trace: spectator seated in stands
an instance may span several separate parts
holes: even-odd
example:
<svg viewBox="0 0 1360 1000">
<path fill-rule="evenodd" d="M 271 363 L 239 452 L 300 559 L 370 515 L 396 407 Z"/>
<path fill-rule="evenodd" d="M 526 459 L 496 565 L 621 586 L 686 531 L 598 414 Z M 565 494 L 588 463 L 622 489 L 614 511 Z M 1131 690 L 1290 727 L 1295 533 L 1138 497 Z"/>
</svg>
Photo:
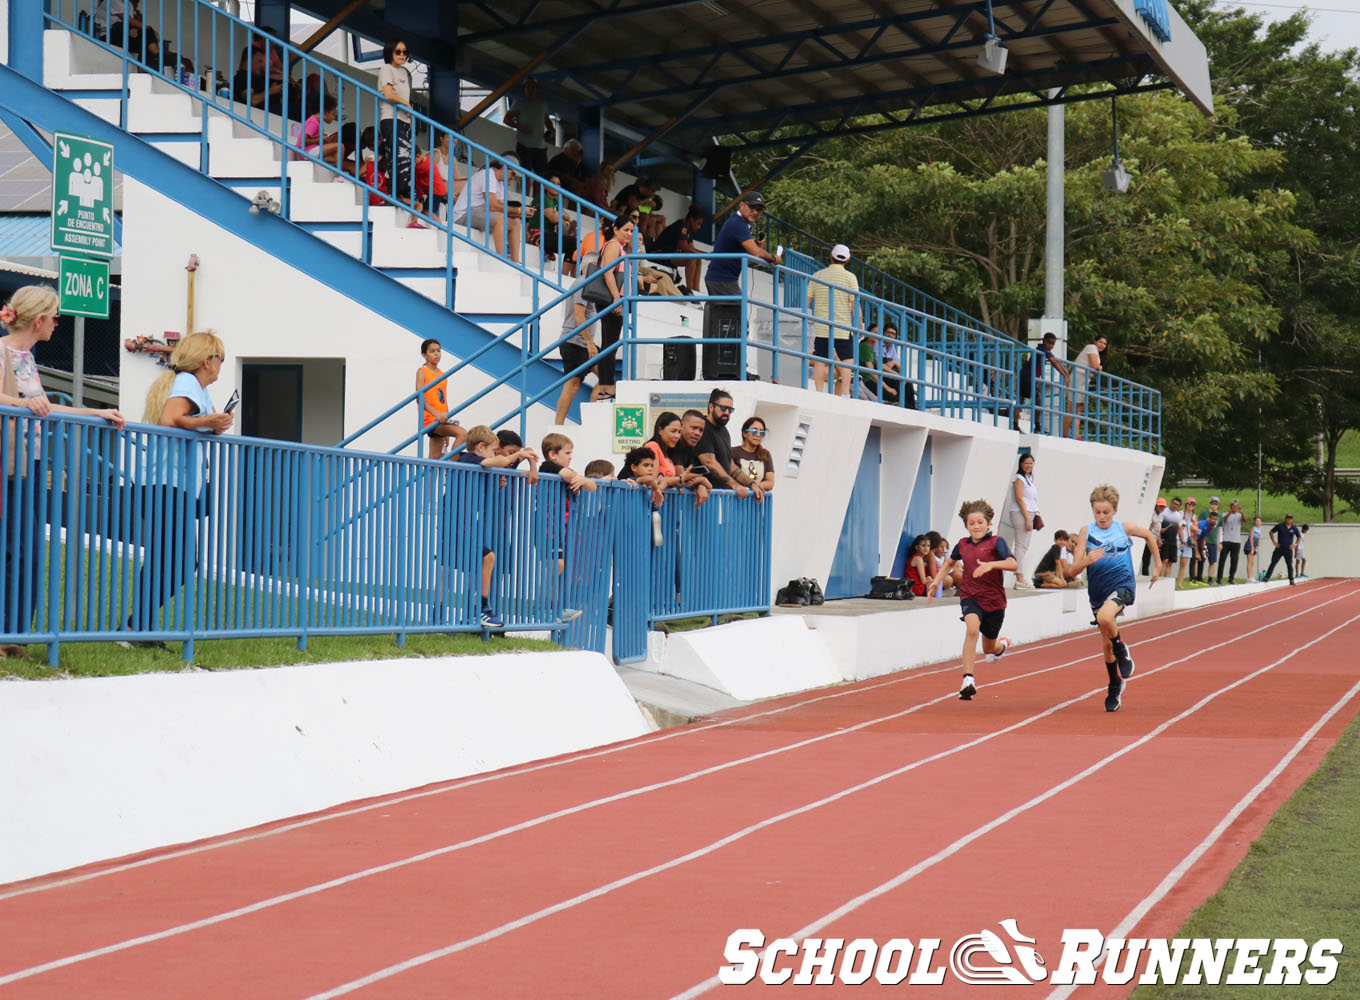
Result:
<svg viewBox="0 0 1360 1000">
<path fill-rule="evenodd" d="M 449 133 L 440 131 L 436 136 L 433 150 L 421 153 L 415 161 L 415 182 L 417 197 L 420 203 L 427 206 L 427 213 L 436 218 L 443 218 L 443 209 L 447 206 L 450 183 L 456 200 L 465 183 L 465 178 L 460 176 L 460 167 L 456 160 L 451 162 L 449 153 L 450 139 Z"/>
<path fill-rule="evenodd" d="M 659 194 L 653 194 L 650 198 L 643 201 L 638 205 L 638 209 L 642 215 L 642 221 L 639 228 L 641 237 L 645 247 L 650 248 L 667 225 L 667 219 L 661 212 L 664 202 Z"/>
<path fill-rule="evenodd" d="M 560 251 L 563 256 L 563 275 L 574 276 L 575 270 L 573 259 L 577 247 L 576 220 L 572 214 L 563 211 L 557 192 L 551 188 L 545 188 L 543 225 L 540 239 L 530 238 L 530 243 L 540 243 L 544 261 L 554 261 Z M 549 179 L 555 185 L 562 186 L 560 176 L 554 173 Z"/>
<path fill-rule="evenodd" d="M 529 449 L 521 449 L 510 455 L 497 454 L 499 442 L 496 434 L 487 425 L 478 425 L 468 430 L 466 450 L 459 454 L 456 461 L 479 466 L 487 469 L 512 467 L 522 460 L 529 462 L 531 483 L 537 480 L 537 455 Z M 494 551 L 483 545 L 481 584 L 481 624 L 487 628 L 500 628 L 504 626 L 499 616 L 489 603 L 490 586 L 496 560 Z"/>
<path fill-rule="evenodd" d="M 950 546 L 946 537 L 933 530 L 927 533 L 930 541 L 933 573 L 938 573 L 940 569 L 949 559 Z M 943 596 L 943 591 L 946 586 L 954 588 L 955 597 L 962 577 L 962 568 L 957 566 L 953 573 L 939 585 L 934 596 L 938 597 Z"/>
<path fill-rule="evenodd" d="M 580 195 L 590 175 L 584 164 L 582 143 L 574 138 L 566 142 L 561 152 L 549 160 L 547 166 L 548 175 L 556 175 L 559 179 L 560 186 L 574 194 Z"/>
<path fill-rule="evenodd" d="M 667 226 L 648 247 L 648 252 L 660 258 L 667 254 L 689 254 L 701 252 L 693 241 L 703 224 L 703 212 L 697 203 L 691 206 L 685 217 Z M 702 262 L 699 258 L 670 262 L 669 266 L 684 274 L 683 293 L 688 294 L 701 288 L 699 281 Z"/>
<path fill-rule="evenodd" d="M 697 504 L 701 505 L 708 498 L 709 487 L 706 479 L 692 471 L 689 466 L 695 459 L 691 450 L 683 442 L 683 422 L 675 412 L 665 411 L 657 417 L 654 423 L 654 434 L 643 446 L 654 454 L 657 460 L 659 475 L 681 487 L 693 489 L 697 495 Z M 702 436 L 701 426 L 695 440 Z M 689 411 L 698 415 L 701 421 L 703 416 L 695 411 Z"/>
<path fill-rule="evenodd" d="M 903 354 L 900 335 L 897 326 L 889 321 L 884 328 L 882 340 L 881 369 L 883 373 L 885 387 L 894 386 L 898 389 L 903 407 L 910 409 L 917 409 L 916 395 L 913 381 L 903 374 L 902 364 Z"/>
<path fill-rule="evenodd" d="M 336 166 L 340 165 L 341 144 L 339 135 L 335 130 L 325 134 L 324 126 L 334 125 L 338 114 L 339 102 L 334 96 L 327 94 L 323 99 L 323 112 L 310 114 L 303 126 L 303 140 L 304 152 L 310 155 L 319 157 L 325 162 Z"/>
<path fill-rule="evenodd" d="M 928 583 L 934 574 L 932 565 L 931 542 L 927 534 L 918 534 L 913 540 L 908 553 L 905 575 L 915 596 L 925 596 Z"/>
<path fill-rule="evenodd" d="M 584 475 L 596 481 L 615 481 L 614 465 L 608 460 L 598 459 L 590 462 L 585 466 Z"/>
<path fill-rule="evenodd" d="M 1058 528 L 1054 533 L 1054 543 L 1041 559 L 1033 575 L 1033 583 L 1036 588 L 1049 589 L 1066 589 L 1068 582 L 1062 570 L 1061 563 L 1068 560 L 1064 557 L 1068 554 L 1069 540 L 1069 532 Z"/>
<path fill-rule="evenodd" d="M 608 211 L 611 203 L 609 191 L 613 183 L 614 173 L 614 167 L 609 164 L 602 164 L 594 175 L 586 182 L 582 197 L 602 209 Z M 611 214 L 615 215 L 620 214 L 616 212 Z"/>
<path fill-rule="evenodd" d="M 280 48 L 270 44 L 262 37 L 256 37 L 248 48 L 243 50 L 233 82 L 234 100 L 258 108 L 264 108 L 270 113 L 284 116 L 286 102 L 288 115 L 298 120 L 303 118 L 304 100 L 302 88 L 284 78 Z"/>
<path fill-rule="evenodd" d="M 482 231 L 491 234 L 493 250 L 503 255 L 508 255 L 511 261 L 518 263 L 521 238 L 521 207 L 509 205 L 507 199 L 510 184 L 516 173 L 503 162 L 493 160 L 488 166 L 471 177 L 457 197 L 452 214 L 453 225 Z"/>
<path fill-rule="evenodd" d="M 751 416 L 742 425 L 742 444 L 733 449 L 733 459 L 738 469 L 746 474 L 763 492 L 768 493 L 773 489 L 775 479 L 774 464 L 771 454 L 764 446 L 767 430 L 764 420 L 758 416 Z"/>
<path fill-rule="evenodd" d="M 865 336 L 860 340 L 858 362 L 861 368 L 876 371 L 882 370 L 885 358 L 884 344 L 877 333 L 877 323 L 870 323 L 865 332 Z M 859 398 L 878 401 L 880 380 L 876 375 L 861 371 Z M 884 378 L 882 385 L 882 402 L 894 405 L 898 403 L 898 383 Z"/>
</svg>

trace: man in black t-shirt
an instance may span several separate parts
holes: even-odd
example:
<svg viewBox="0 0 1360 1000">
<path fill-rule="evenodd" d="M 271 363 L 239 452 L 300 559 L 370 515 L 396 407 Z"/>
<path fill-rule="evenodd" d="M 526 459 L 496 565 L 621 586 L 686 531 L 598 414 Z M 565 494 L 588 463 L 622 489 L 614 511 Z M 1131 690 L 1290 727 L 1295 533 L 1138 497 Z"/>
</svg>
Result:
<svg viewBox="0 0 1360 1000">
<path fill-rule="evenodd" d="M 694 204 L 690 208 L 685 217 L 667 226 L 648 249 L 650 253 L 658 255 L 679 253 L 684 254 L 691 254 L 700 252 L 692 240 L 703 225 L 703 211 L 698 205 Z M 671 262 L 678 268 L 683 268 L 685 275 L 685 284 L 688 290 L 698 290 L 701 261 L 696 259 Z"/>
<path fill-rule="evenodd" d="M 764 494 L 756 481 L 737 468 L 732 459 L 732 448 L 727 427 L 733 408 L 732 397 L 722 389 L 713 389 L 708 406 L 707 425 L 696 449 L 699 461 L 704 466 L 706 476 L 714 488 L 733 489 L 739 498 L 745 499 L 750 493 L 757 502 L 762 502 Z"/>
<path fill-rule="evenodd" d="M 579 140 L 571 139 L 563 146 L 563 151 L 549 160 L 547 165 L 548 175 L 557 174 L 564 189 L 579 194 L 589 174 L 583 160 L 583 147 Z"/>
<path fill-rule="evenodd" d="M 1294 549 L 1301 534 L 1300 530 L 1294 525 L 1293 514 L 1287 514 L 1284 520 L 1270 530 L 1269 535 L 1275 546 L 1269 566 L 1264 577 L 1264 581 L 1269 581 L 1279 561 L 1284 560 L 1291 586 L 1295 585 L 1293 562 Z"/>
<path fill-rule="evenodd" d="M 1059 528 L 1054 534 L 1054 543 L 1038 564 L 1033 576 L 1033 582 L 1036 588 L 1057 589 L 1066 589 L 1067 582 L 1060 568 L 1063 554 L 1067 547 L 1069 533 Z"/>
</svg>

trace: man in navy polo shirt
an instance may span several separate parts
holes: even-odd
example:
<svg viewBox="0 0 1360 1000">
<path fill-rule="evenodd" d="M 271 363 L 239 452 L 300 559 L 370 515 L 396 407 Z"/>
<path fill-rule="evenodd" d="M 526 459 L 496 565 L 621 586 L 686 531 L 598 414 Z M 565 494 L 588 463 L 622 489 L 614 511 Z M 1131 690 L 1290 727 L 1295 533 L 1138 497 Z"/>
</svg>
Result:
<svg viewBox="0 0 1360 1000">
<path fill-rule="evenodd" d="M 1035 347 L 1026 357 L 1019 374 L 1018 406 L 1012 413 L 1012 428 L 1019 430 L 1019 414 L 1028 400 L 1035 397 L 1034 385 L 1042 379 L 1045 362 L 1050 363 L 1064 380 L 1070 383 L 1070 373 L 1064 365 L 1054 357 L 1053 350 L 1056 345 L 1056 335 L 1051 332 L 1044 334 L 1041 344 Z M 1038 430 L 1038 422 L 1036 418 L 1034 429 Z"/>
<path fill-rule="evenodd" d="M 1269 581 L 1279 560 L 1284 560 L 1291 586 L 1295 584 L 1293 565 L 1294 548 L 1301 533 L 1294 525 L 1292 514 L 1287 514 L 1284 520 L 1271 529 L 1269 534 L 1276 547 L 1263 580 Z"/>
<path fill-rule="evenodd" d="M 754 239 L 750 225 L 764 212 L 764 197 L 759 191 L 752 191 L 743 196 L 736 213 L 729 217 L 720 230 L 713 246 L 713 252 L 720 254 L 746 254 L 778 265 L 782 259 L 764 249 L 763 240 Z M 741 272 L 746 263 L 744 259 L 733 257 L 711 261 L 705 279 L 705 287 L 709 295 L 740 295 L 740 281 Z"/>
</svg>

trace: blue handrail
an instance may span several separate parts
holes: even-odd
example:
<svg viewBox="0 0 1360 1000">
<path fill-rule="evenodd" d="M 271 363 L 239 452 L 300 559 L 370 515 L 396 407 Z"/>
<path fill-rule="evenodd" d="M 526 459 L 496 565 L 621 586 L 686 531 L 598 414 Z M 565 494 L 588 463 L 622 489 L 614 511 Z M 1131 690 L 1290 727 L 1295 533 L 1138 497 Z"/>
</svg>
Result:
<svg viewBox="0 0 1360 1000">
<path fill-rule="evenodd" d="M 93 23 L 94 0 L 51 0 L 45 19 L 52 25 L 62 27 L 119 57 L 121 70 L 120 127 L 129 128 L 130 77 L 142 73 L 196 100 L 200 122 L 200 169 L 210 174 L 209 130 L 213 114 L 268 139 L 279 153 L 276 176 L 260 176 L 258 181 L 278 180 L 281 215 L 291 218 L 289 166 L 294 162 L 309 163 L 355 184 L 361 194 L 362 260 L 371 264 L 370 201 L 409 212 L 421 225 L 443 233 L 447 307 L 453 308 L 454 241 L 487 251 L 534 281 L 534 299 L 541 281 L 556 289 L 571 281 L 561 267 L 574 242 L 565 225 L 554 226 L 551 246 L 543 236 L 536 266 L 527 266 L 528 231 L 534 220 L 544 220 L 549 205 L 575 224 L 578 237 L 600 230 L 609 213 L 411 108 L 397 111 L 409 120 L 410 158 L 397 155 L 393 174 L 384 185 L 366 171 L 357 144 L 349 160 L 306 142 L 299 122 L 321 111 L 327 94 L 338 101 L 336 126 L 321 123 L 320 132 L 352 124 L 356 140 L 371 128 L 375 148 L 383 145 L 383 110 L 395 108 L 379 91 L 284 40 L 203 0 L 188 0 L 189 18 L 184 4 L 175 7 L 170 25 L 162 4 L 155 24 L 146 24 L 134 44 L 128 31 L 114 32 Z M 449 209 L 459 176 L 469 181 L 480 175 L 495 183 L 495 170 L 503 169 L 507 196 L 512 176 L 523 176 L 533 187 L 532 197 L 504 197 L 501 209 L 455 222 L 441 217 L 433 203 L 414 194 L 420 185 L 432 191 L 439 182 L 433 156 L 418 171 L 414 151 L 434 149 L 442 138 L 449 141 Z M 166 28 L 174 30 L 179 63 L 171 67 L 150 37 L 153 30 L 161 46 L 168 42 Z M 258 48 L 267 66 L 261 79 L 250 71 Z M 507 236 L 518 228 L 518 237 L 499 244 L 492 236 L 497 227 Z M 221 72 L 222 65 L 232 66 L 239 50 L 241 60 L 231 77 Z M 237 87 L 236 75 L 244 69 L 243 86 Z M 553 253 L 559 263 L 552 265 L 546 258 Z M 408 144 L 392 142 L 394 152 Z M 186 30 L 193 42 L 183 46 Z"/>
<path fill-rule="evenodd" d="M 120 431 L 94 418 L 57 414 L 41 420 L 23 408 L 0 407 L 0 466 L 15 470 L 0 489 L 0 642 L 43 643 L 54 666 L 62 642 L 136 639 L 183 641 L 186 661 L 197 639 L 255 636 L 293 636 L 304 649 L 309 635 L 394 633 L 400 643 L 413 632 L 485 632 L 481 602 L 488 552 L 495 553 L 487 598 L 510 630 L 551 632 L 581 647 L 605 651 L 610 580 L 620 577 L 613 540 L 617 525 L 639 513 L 650 538 L 646 491 L 605 484 L 573 496 L 559 477 L 544 475 L 536 484 L 524 472 L 232 436 L 211 436 L 135 423 Z M 752 608 L 768 593 L 769 504 L 726 510 L 737 498 L 717 490 L 695 517 L 694 534 L 743 568 L 747 586 L 721 591 L 715 614 Z M 614 610 L 615 626 L 628 634 L 646 630 L 656 599 L 646 591 Z M 663 505 L 694 507 L 695 496 L 675 493 Z"/>
</svg>

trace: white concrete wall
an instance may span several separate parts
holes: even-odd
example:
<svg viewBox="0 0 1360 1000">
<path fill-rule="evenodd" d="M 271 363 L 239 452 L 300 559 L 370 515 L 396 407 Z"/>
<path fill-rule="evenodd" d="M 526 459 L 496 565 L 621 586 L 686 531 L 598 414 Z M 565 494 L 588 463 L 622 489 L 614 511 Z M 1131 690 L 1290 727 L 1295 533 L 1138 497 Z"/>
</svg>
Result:
<svg viewBox="0 0 1360 1000">
<path fill-rule="evenodd" d="M 1360 524 L 1350 523 L 1320 523 L 1310 525 L 1306 544 L 1307 572 L 1310 577 L 1360 577 Z M 1268 531 L 1274 525 L 1267 525 L 1263 528 L 1267 561 L 1270 553 Z M 1282 568 L 1277 568 L 1277 575 L 1282 572 Z"/>
<path fill-rule="evenodd" d="M 593 652 L 554 652 L 475 657 L 377 661 L 207 673 L 181 673 L 4 684 L 0 692 L 0 800 L 6 804 L 0 831 L 0 884 L 101 860 L 224 833 L 352 801 L 642 735 L 649 727 L 609 662 Z"/>
</svg>

